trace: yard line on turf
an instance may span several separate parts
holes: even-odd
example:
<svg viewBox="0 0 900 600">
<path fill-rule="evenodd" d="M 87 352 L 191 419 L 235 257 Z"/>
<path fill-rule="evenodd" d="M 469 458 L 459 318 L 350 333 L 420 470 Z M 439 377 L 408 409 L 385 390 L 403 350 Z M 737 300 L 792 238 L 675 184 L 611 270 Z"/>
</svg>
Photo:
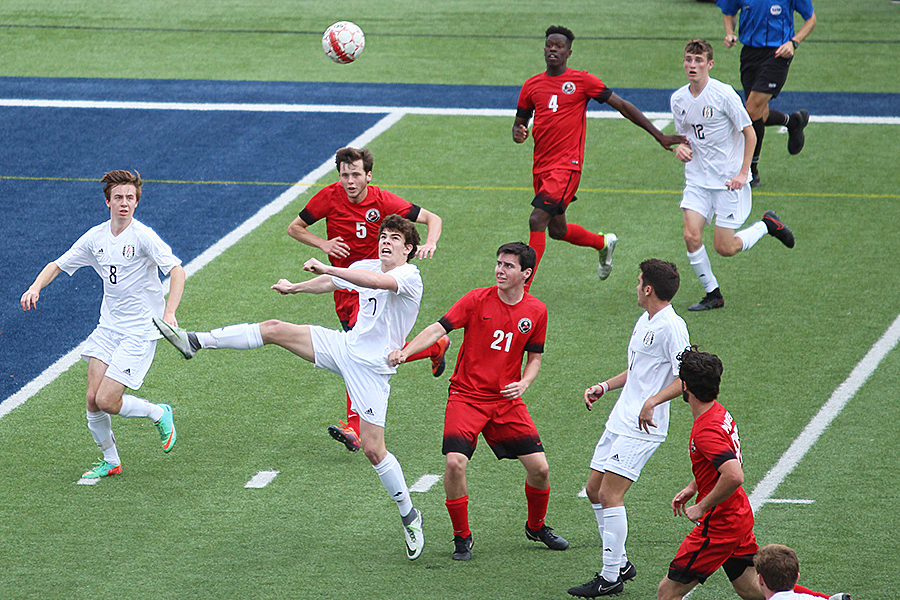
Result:
<svg viewBox="0 0 900 600">
<path fill-rule="evenodd" d="M 440 480 L 441 476 L 434 474 L 425 474 L 418 479 L 413 485 L 409 487 L 409 491 L 412 492 L 424 493 L 428 491 Z"/>
<path fill-rule="evenodd" d="M 135 110 L 178 110 L 187 111 L 278 112 L 349 113 L 358 114 L 399 113 L 415 115 L 452 116 L 515 117 L 516 109 L 457 108 L 400 106 L 338 105 L 269 103 L 229 103 L 122 101 L 0 98 L 0 107 L 65 108 Z M 900 125 L 900 117 L 876 117 L 829 115 L 814 115 L 810 117 L 810 123 L 875 124 L 886 125 Z M 590 110 L 585 113 L 588 118 L 611 119 L 625 119 L 619 112 L 610 110 Z M 644 112 L 645 116 L 652 121 L 657 120 L 671 121 L 671 114 L 667 112 Z"/>
<path fill-rule="evenodd" d="M 312 185 L 303 181 L 315 181 L 334 170 L 334 160 L 330 158 L 311 172 L 305 175 L 295 184 L 187 264 L 184 268 L 187 277 L 190 277 L 258 227 L 270 217 L 278 213 Z M 12 395 L 0 402 L 0 419 L 32 397 L 78 361 L 87 342 L 86 339 L 54 363 L 34 379 Z M 344 146 L 364 147 L 395 124 L 404 116 L 401 111 L 392 111 L 356 138 L 347 142 Z M 169 291 L 169 280 L 165 279 L 164 284 L 165 294 Z"/>
<path fill-rule="evenodd" d="M 279 473 L 277 470 L 263 470 L 258 472 L 245 484 L 244 488 L 249 488 L 260 489 L 265 487 L 274 480 Z"/>
<path fill-rule="evenodd" d="M 752 509 L 755 513 L 769 500 L 777 488 L 794 469 L 825 430 L 875 371 L 880 363 L 897 344 L 900 339 L 900 314 L 892 324 L 855 367 L 845 381 L 832 393 L 831 397 L 807 425 L 775 465 L 755 487 L 749 498 Z"/>
</svg>

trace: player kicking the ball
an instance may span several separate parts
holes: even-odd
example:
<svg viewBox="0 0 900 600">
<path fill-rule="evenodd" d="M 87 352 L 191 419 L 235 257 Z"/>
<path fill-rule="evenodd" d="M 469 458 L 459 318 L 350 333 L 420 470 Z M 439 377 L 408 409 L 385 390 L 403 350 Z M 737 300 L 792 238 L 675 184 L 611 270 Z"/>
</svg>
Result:
<svg viewBox="0 0 900 600">
<path fill-rule="evenodd" d="M 418 558 L 424 546 L 421 513 L 413 506 L 401 466 L 395 456 L 387 451 L 385 444 L 385 425 L 391 375 L 397 370 L 387 360 L 390 351 L 402 347 L 417 318 L 423 287 L 419 269 L 408 261 L 415 253 L 420 238 L 413 223 L 397 215 L 390 215 L 382 224 L 378 233 L 379 258 L 357 261 L 348 268 L 335 267 L 310 258 L 302 268 L 319 276 L 297 284 L 282 278 L 271 288 L 283 294 L 306 293 L 331 293 L 338 289 L 355 290 L 360 295 L 357 324 L 349 332 L 332 330 L 313 325 L 300 325 L 274 320 L 251 324 L 237 324 L 205 332 L 188 332 L 158 319 L 153 320 L 163 335 L 188 359 L 201 349 L 230 349 L 247 350 L 270 344 L 281 346 L 320 368 L 330 370 L 344 379 L 353 410 L 361 416 L 360 433 L 362 447 L 389 495 L 397 504 L 404 528 L 407 556 L 411 561 Z"/>
</svg>

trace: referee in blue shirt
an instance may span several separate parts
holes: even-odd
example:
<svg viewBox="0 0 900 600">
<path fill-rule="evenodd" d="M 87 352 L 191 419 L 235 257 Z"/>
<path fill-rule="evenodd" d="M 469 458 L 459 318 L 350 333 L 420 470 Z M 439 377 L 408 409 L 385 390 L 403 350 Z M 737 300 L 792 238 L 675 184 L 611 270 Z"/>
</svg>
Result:
<svg viewBox="0 0 900 600">
<path fill-rule="evenodd" d="M 724 16 L 725 39 L 723 44 L 729 49 L 739 41 L 736 34 L 737 16 L 740 11 L 739 39 L 743 46 L 740 59 L 741 82 L 744 92 L 746 108 L 752 120 L 757 139 L 751 165 L 751 187 L 759 184 L 758 160 L 766 126 L 786 126 L 789 132 L 788 147 L 789 154 L 798 154 L 802 149 L 805 141 L 804 130 L 810 117 L 807 110 L 799 110 L 789 115 L 769 108 L 769 101 L 778 95 L 784 85 L 796 48 L 806 39 L 817 23 L 811 0 L 716 0 Z M 798 31 L 794 31 L 794 12 L 798 12 L 805 22 Z"/>
</svg>

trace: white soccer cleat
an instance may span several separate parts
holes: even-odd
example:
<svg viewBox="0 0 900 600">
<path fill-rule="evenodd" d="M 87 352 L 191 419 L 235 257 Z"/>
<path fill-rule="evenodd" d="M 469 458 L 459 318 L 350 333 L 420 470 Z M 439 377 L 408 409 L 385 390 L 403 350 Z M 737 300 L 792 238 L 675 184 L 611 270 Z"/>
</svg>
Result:
<svg viewBox="0 0 900 600">
<path fill-rule="evenodd" d="M 598 273 L 600 281 L 608 278 L 612 269 L 612 256 L 618 240 L 617 236 L 613 233 L 604 234 L 605 242 L 604 248 L 599 251 L 599 264 Z"/>
<path fill-rule="evenodd" d="M 160 318 L 154 316 L 152 319 L 154 324 L 166 340 L 170 342 L 186 359 L 190 359 L 195 355 L 197 348 L 194 347 L 189 338 L 191 334 L 185 330 L 179 327 L 173 327 Z"/>
<path fill-rule="evenodd" d="M 414 560 L 419 557 L 424 547 L 424 538 L 422 524 L 422 514 L 419 510 L 414 508 L 416 515 L 415 519 L 408 525 L 404 525 L 404 532 L 407 550 L 407 559 Z"/>
</svg>

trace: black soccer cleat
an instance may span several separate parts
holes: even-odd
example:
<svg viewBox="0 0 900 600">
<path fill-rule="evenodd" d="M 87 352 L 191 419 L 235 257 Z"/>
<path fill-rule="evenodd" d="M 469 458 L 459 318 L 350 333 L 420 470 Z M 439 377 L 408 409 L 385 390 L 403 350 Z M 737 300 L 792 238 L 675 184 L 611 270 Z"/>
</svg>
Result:
<svg viewBox="0 0 900 600">
<path fill-rule="evenodd" d="M 761 179 L 758 170 L 751 169 L 751 177 L 749 182 L 750 188 L 754 188 L 761 184 Z"/>
<path fill-rule="evenodd" d="M 798 154 L 803 149 L 805 142 L 805 137 L 804 130 L 809 121 L 809 113 L 805 110 L 800 110 L 790 115 L 787 127 L 789 135 L 788 142 L 788 152 L 792 155 Z"/>
<path fill-rule="evenodd" d="M 543 542 L 547 547 L 553 550 L 566 550 L 569 545 L 568 541 L 553 532 L 553 530 L 545 524 L 538 530 L 530 530 L 526 522 L 525 529 L 526 537 L 531 540 Z"/>
<path fill-rule="evenodd" d="M 636 575 L 636 569 L 632 562 L 627 560 L 625 566 L 620 568 L 620 578 L 623 583 L 630 580 L 634 579 Z"/>
<path fill-rule="evenodd" d="M 584 584 L 568 589 L 568 593 L 573 596 L 587 598 L 594 598 L 600 596 L 619 595 L 624 589 L 624 583 L 621 577 L 614 582 L 610 582 L 603 578 L 600 573 L 596 573 L 593 579 Z"/>
<path fill-rule="evenodd" d="M 688 307 L 688 311 L 704 311 L 724 307 L 724 299 L 719 288 L 717 288 L 711 292 L 708 292 L 700 301 Z"/>
<path fill-rule="evenodd" d="M 784 224 L 773 210 L 767 210 L 764 214 L 762 220 L 767 227 L 768 233 L 783 243 L 787 248 L 793 248 L 795 243 L 794 236 L 791 229 Z"/>
<path fill-rule="evenodd" d="M 465 537 L 454 535 L 454 540 L 455 549 L 452 555 L 452 560 L 465 561 L 471 560 L 471 550 L 474 544 L 472 535 L 471 534 Z"/>
</svg>

